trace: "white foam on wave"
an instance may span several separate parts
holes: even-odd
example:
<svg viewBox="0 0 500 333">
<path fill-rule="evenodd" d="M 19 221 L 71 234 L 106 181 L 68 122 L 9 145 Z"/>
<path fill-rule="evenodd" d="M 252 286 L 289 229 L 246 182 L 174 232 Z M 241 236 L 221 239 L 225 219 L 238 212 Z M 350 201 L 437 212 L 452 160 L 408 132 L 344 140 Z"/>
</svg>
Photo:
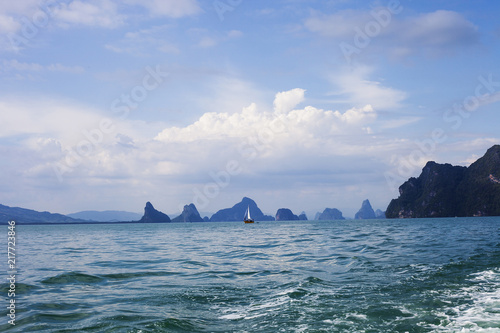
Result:
<svg viewBox="0 0 500 333">
<path fill-rule="evenodd" d="M 358 313 L 352 313 L 348 315 L 350 316 L 348 317 L 352 317 L 355 318 L 359 320 L 368 320 L 367 315 Z"/>
<path fill-rule="evenodd" d="M 345 314 L 344 316 L 335 318 L 322 320 L 322 323 L 330 325 L 333 328 L 338 326 L 359 327 L 359 325 L 365 325 L 366 322 L 367 324 L 368 319 L 367 315 L 360 313 L 356 312 L 352 312 L 352 313 Z M 358 330 L 354 330 L 352 331 L 356 331 Z"/>
<path fill-rule="evenodd" d="M 244 318 L 244 315 L 242 314 L 235 313 L 231 313 L 229 314 L 220 316 L 218 319 L 231 320 L 236 320 Z"/>
<path fill-rule="evenodd" d="M 440 332 L 477 332 L 500 333 L 500 269 L 485 271 L 471 275 L 471 281 L 479 283 L 477 285 L 462 288 L 452 294 L 447 294 L 448 301 L 454 299 L 461 298 L 470 300 L 470 303 L 464 304 L 450 308 L 452 315 L 447 315 L 441 312 L 440 315 L 446 317 L 446 324 L 438 327 L 433 327 Z"/>
<path fill-rule="evenodd" d="M 268 299 L 262 302 L 252 303 L 247 306 L 243 306 L 239 307 L 222 310 L 223 315 L 218 317 L 218 319 L 229 320 L 237 320 L 244 319 L 248 320 L 265 316 L 279 308 L 293 301 L 287 294 L 295 290 L 290 288 L 290 290 L 286 290 L 273 295 Z"/>
</svg>

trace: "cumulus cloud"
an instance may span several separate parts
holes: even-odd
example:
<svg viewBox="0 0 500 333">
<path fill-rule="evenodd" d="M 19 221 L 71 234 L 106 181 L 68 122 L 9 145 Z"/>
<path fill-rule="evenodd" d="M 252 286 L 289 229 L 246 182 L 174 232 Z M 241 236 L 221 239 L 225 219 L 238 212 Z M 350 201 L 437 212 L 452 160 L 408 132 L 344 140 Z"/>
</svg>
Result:
<svg viewBox="0 0 500 333">
<path fill-rule="evenodd" d="M 323 139 L 327 141 L 333 136 L 349 133 L 355 131 L 362 132 L 365 125 L 375 120 L 376 116 L 375 110 L 369 105 L 359 108 L 352 108 L 344 112 L 318 109 L 312 106 L 307 106 L 302 109 L 293 109 L 300 103 L 304 101 L 304 90 L 299 88 L 279 93 L 275 96 L 273 112 L 260 111 L 256 104 L 252 104 L 238 113 L 216 112 L 209 112 L 204 114 L 195 122 L 185 127 L 174 127 L 166 128 L 156 136 L 156 140 L 166 143 L 182 143 L 211 140 L 224 142 L 226 145 L 231 143 L 226 139 L 246 139 L 249 135 L 260 136 L 266 136 L 266 144 L 295 143 L 304 142 L 313 139 Z M 232 142 L 238 146 L 241 142 L 237 140 Z M 275 145 L 274 150 L 279 150 L 281 147 Z"/>
<path fill-rule="evenodd" d="M 221 161 L 226 161 L 237 156 L 244 158 L 242 151 L 246 147 L 258 151 L 260 158 L 290 157 L 298 152 L 311 156 L 318 152 L 329 154 L 345 153 L 349 150 L 339 141 L 339 137 L 356 135 L 367 136 L 367 127 L 376 120 L 377 114 L 370 105 L 341 111 L 325 110 L 310 106 L 297 108 L 305 99 L 303 89 L 295 89 L 276 94 L 272 111 L 263 111 L 254 103 L 238 112 L 207 112 L 193 123 L 183 127 L 168 127 L 158 131 L 154 138 L 149 134 L 161 125 L 129 120 L 113 120 L 115 130 L 100 137 L 93 134 L 104 117 L 99 111 L 58 101 L 38 99 L 32 102 L 4 101 L 0 102 L 0 121 L 3 125 L 0 134 L 0 139 L 18 136 L 24 137 L 24 145 L 26 149 L 45 156 L 42 165 L 31 168 L 30 174 L 42 171 L 46 174 L 53 171 L 45 158 L 52 157 L 54 163 L 65 163 L 69 151 L 77 151 L 83 141 L 100 141 L 79 164 L 82 168 L 74 168 L 66 174 L 71 177 L 75 171 L 79 176 L 82 170 L 91 170 L 95 176 L 154 176 L 158 171 L 162 175 L 174 175 L 207 171 L 211 167 L 216 168 Z M 199 160 L 205 161 L 200 165 Z"/>
<path fill-rule="evenodd" d="M 275 112 L 279 114 L 282 113 L 286 113 L 302 102 L 304 101 L 305 90 L 298 88 L 292 90 L 278 93 L 275 98 L 274 103 L 274 108 Z"/>
</svg>

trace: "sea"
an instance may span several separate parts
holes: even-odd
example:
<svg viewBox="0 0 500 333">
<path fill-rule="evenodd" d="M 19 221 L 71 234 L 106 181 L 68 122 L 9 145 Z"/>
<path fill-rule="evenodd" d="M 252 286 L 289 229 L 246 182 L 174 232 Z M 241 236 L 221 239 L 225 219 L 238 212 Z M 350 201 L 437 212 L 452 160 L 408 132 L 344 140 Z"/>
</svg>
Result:
<svg viewBox="0 0 500 333">
<path fill-rule="evenodd" d="M 242 222 L 218 223 L 16 225 L 15 325 L 9 324 L 9 288 L 7 260 L 7 226 L 1 226 L 0 239 L 2 267 L 0 332 L 350 332 L 500 332 L 500 217 L 478 218 L 265 222 L 246 224 Z"/>
</svg>

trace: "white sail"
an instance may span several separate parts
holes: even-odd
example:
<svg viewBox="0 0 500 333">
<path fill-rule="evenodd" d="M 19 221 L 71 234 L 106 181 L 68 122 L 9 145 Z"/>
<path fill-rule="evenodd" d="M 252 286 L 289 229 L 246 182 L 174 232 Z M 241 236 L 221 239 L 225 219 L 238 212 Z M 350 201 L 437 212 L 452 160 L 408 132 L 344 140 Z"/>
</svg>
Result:
<svg viewBox="0 0 500 333">
<path fill-rule="evenodd" d="M 247 208 L 247 216 L 249 220 L 251 219 L 250 215 L 249 206 Z"/>
</svg>

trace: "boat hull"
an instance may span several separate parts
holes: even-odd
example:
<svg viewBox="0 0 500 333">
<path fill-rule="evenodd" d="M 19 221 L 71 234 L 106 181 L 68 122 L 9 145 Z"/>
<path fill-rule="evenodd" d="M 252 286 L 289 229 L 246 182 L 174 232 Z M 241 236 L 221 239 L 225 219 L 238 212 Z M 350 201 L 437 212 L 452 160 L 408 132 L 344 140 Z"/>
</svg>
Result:
<svg viewBox="0 0 500 333">
<path fill-rule="evenodd" d="M 254 223 L 254 220 L 252 219 L 248 220 L 244 220 L 244 223 Z"/>
</svg>

